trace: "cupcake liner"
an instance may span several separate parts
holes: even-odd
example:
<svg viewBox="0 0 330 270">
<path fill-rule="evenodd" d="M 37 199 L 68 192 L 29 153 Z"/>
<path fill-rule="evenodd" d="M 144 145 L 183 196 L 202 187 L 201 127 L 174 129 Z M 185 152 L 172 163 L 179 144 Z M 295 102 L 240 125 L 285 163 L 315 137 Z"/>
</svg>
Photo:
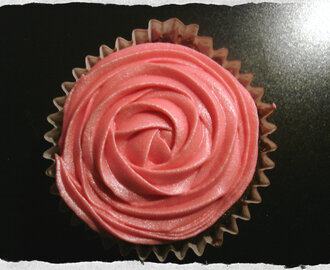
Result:
<svg viewBox="0 0 330 270">
<path fill-rule="evenodd" d="M 208 56 L 231 72 L 250 93 L 256 104 L 258 111 L 260 127 L 259 142 L 259 155 L 256 170 L 253 179 L 240 199 L 212 226 L 198 235 L 192 238 L 162 245 L 144 245 L 128 243 L 122 240 L 115 238 L 106 238 L 102 237 L 102 241 L 105 248 L 109 248 L 117 243 L 121 254 L 125 257 L 133 249 L 135 249 L 140 260 L 146 260 L 151 253 L 153 252 L 160 262 L 165 261 L 169 252 L 172 251 L 179 260 L 183 260 L 188 250 L 192 249 L 197 256 L 201 256 L 203 253 L 207 244 L 217 247 L 222 245 L 224 232 L 231 234 L 238 234 L 238 228 L 236 219 L 249 220 L 251 216 L 249 211 L 248 204 L 257 203 L 261 203 L 261 198 L 258 192 L 258 187 L 267 187 L 270 183 L 264 171 L 274 168 L 275 164 L 267 155 L 268 153 L 276 150 L 276 144 L 269 139 L 267 136 L 276 130 L 276 126 L 272 123 L 268 122 L 267 118 L 273 113 L 276 108 L 274 104 L 269 104 L 262 101 L 264 90 L 262 87 L 256 87 L 250 86 L 254 76 L 250 73 L 244 74 L 240 74 L 241 61 L 237 60 L 227 60 L 228 49 L 222 48 L 215 50 L 213 48 L 213 39 L 209 37 L 198 36 L 199 27 L 197 24 L 185 25 L 175 17 L 164 22 L 153 19 L 149 21 L 148 29 L 136 29 L 132 31 L 132 40 L 128 41 L 120 37 L 116 38 L 114 50 L 105 45 L 100 46 L 100 56 L 86 56 L 85 60 L 86 68 L 75 68 L 71 71 L 76 81 L 96 64 L 101 59 L 114 52 L 130 46 L 148 42 L 169 42 L 184 45 L 192 48 Z M 65 82 L 61 84 L 65 95 L 53 99 L 53 103 L 57 107 L 58 112 L 52 114 L 47 117 L 48 122 L 55 127 L 44 135 L 45 139 L 54 145 L 43 153 L 43 157 L 52 160 L 53 164 L 46 170 L 46 174 L 51 177 L 55 177 L 56 170 L 54 154 L 60 152 L 57 143 L 60 136 L 63 117 L 63 107 L 66 97 L 75 84 L 75 82 Z M 72 225 L 83 223 L 79 218 L 74 215 L 71 221 Z M 52 194 L 59 195 L 55 182 L 50 189 Z M 63 200 L 60 200 L 61 212 L 65 206 L 67 211 L 71 211 L 65 204 Z"/>
</svg>

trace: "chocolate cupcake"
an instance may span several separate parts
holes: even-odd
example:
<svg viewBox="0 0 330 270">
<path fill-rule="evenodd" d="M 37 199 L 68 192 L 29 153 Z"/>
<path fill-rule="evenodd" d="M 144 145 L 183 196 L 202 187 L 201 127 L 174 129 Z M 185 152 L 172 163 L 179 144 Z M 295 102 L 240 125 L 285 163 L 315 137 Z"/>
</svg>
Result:
<svg viewBox="0 0 330 270">
<path fill-rule="evenodd" d="M 71 210 L 92 229 L 107 239 L 117 241 L 123 254 L 135 248 L 141 260 L 145 260 L 152 250 L 160 261 L 164 261 L 171 249 L 179 260 L 184 258 L 189 247 L 199 256 L 203 254 L 206 244 L 221 246 L 224 232 L 238 234 L 236 218 L 249 219 L 248 203 L 257 203 L 261 201 L 256 187 L 270 184 L 263 171 L 274 167 L 274 163 L 267 157 L 267 153 L 276 149 L 276 145 L 266 137 L 277 128 L 266 120 L 273 112 L 276 106 L 262 102 L 263 89 L 251 86 L 252 74 L 239 74 L 240 61 L 226 61 L 228 49 L 213 50 L 212 37 L 198 37 L 198 25 L 186 25 L 174 18 L 162 23 L 156 20 L 150 20 L 148 30 L 135 29 L 132 34 L 132 41 L 117 38 L 114 50 L 101 45 L 99 57 L 86 56 L 86 69 L 72 69 L 76 82 L 63 83 L 62 87 L 67 95 L 53 100 L 59 111 L 47 118 L 55 127 L 44 137 L 55 145 L 44 153 L 44 157 L 54 159 L 54 164 L 45 172 L 50 176 L 56 176 L 56 185 L 61 197 Z"/>
</svg>

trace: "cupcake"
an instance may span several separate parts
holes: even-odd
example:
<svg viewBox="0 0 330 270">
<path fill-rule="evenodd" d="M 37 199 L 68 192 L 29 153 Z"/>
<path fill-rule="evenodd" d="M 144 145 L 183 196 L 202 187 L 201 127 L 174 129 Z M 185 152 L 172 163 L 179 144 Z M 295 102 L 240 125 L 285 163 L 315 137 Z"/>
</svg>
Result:
<svg viewBox="0 0 330 270">
<path fill-rule="evenodd" d="M 44 153 L 44 157 L 54 159 L 54 164 L 46 171 L 47 175 L 56 177 L 56 187 L 62 199 L 77 216 L 104 238 L 118 242 L 123 254 L 135 248 L 141 260 L 145 260 L 152 250 L 160 261 L 164 261 L 169 251 L 173 251 L 178 259 L 183 259 L 189 247 L 199 256 L 203 254 L 206 244 L 221 246 L 224 232 L 238 234 L 236 218 L 250 219 L 248 204 L 261 202 L 257 187 L 270 184 L 263 171 L 274 167 L 274 163 L 267 157 L 267 153 L 276 149 L 276 145 L 266 137 L 277 128 L 265 119 L 275 110 L 275 105 L 262 102 L 263 89 L 251 86 L 252 74 L 239 74 L 240 61 L 226 61 L 228 49 L 213 50 L 212 37 L 197 37 L 198 25 L 186 25 L 174 18 L 163 22 L 151 19 L 147 30 L 134 29 L 131 42 L 117 37 L 114 50 L 102 44 L 99 57 L 86 56 L 86 69 L 75 68 L 72 72 L 77 82 L 63 83 L 62 87 L 67 95 L 53 100 L 59 111 L 49 116 L 48 121 L 54 125 L 54 129 L 44 135 L 46 139 L 55 145 Z"/>
</svg>

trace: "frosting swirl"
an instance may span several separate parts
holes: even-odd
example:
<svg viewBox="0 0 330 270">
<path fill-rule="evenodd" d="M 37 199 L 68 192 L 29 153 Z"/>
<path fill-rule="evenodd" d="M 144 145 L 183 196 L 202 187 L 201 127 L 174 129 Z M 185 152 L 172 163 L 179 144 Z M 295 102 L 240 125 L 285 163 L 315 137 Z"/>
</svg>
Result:
<svg viewBox="0 0 330 270">
<path fill-rule="evenodd" d="M 97 63 L 88 73 L 80 78 L 67 97 L 63 111 L 63 126 L 59 142 L 60 156 L 56 154 L 56 181 L 61 196 L 71 209 L 94 230 L 104 234 L 113 235 L 129 242 L 143 244 L 159 244 L 188 238 L 196 235 L 212 225 L 238 200 L 252 179 L 257 161 L 259 121 L 255 104 L 249 93 L 232 74 L 208 57 L 188 47 L 166 43 L 147 43 L 123 49 L 111 54 Z"/>
</svg>

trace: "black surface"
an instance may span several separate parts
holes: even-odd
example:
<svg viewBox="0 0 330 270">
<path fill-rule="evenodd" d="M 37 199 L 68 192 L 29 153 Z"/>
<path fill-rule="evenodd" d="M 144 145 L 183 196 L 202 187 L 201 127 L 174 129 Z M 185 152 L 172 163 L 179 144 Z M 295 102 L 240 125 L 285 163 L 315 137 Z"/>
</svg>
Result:
<svg viewBox="0 0 330 270">
<path fill-rule="evenodd" d="M 234 7 L 203 5 L 169 6 L 154 8 L 143 6 L 127 7 L 108 5 L 69 4 L 65 5 L 32 5 L 4 7 L 0 8 L 0 117 L 2 126 L 0 163 L 1 168 L 0 195 L 1 224 L 0 229 L 0 258 L 13 261 L 22 260 L 41 260 L 51 262 L 67 262 L 101 260 L 106 261 L 123 260 L 116 247 L 108 251 L 104 250 L 98 237 L 83 227 L 72 227 L 69 221 L 71 217 L 58 211 L 58 197 L 49 194 L 49 189 L 53 181 L 43 173 L 50 163 L 42 158 L 42 154 L 50 145 L 42 137 L 51 127 L 46 121 L 47 115 L 56 111 L 52 104 L 52 98 L 62 95 L 60 84 L 64 81 L 72 81 L 71 68 L 84 66 L 84 58 L 86 54 L 97 55 L 100 44 L 107 44 L 112 48 L 117 35 L 129 39 L 133 28 L 147 28 L 147 21 L 152 18 L 163 20 L 178 16 L 185 24 L 194 23 L 200 24 L 200 35 L 214 36 L 214 48 L 227 47 L 230 52 L 229 58 L 243 60 L 242 71 L 254 73 L 254 85 L 266 87 L 265 101 L 276 103 L 278 109 L 272 119 L 279 129 L 271 137 L 280 148 L 269 156 L 276 162 L 276 169 L 267 173 L 272 183 L 269 188 L 260 190 L 264 201 L 261 205 L 251 206 L 252 221 L 239 221 L 239 236 L 225 235 L 224 244 L 219 250 L 208 246 L 203 256 L 199 258 L 189 251 L 184 262 L 231 263 L 239 262 L 284 264 L 289 266 L 325 263 L 330 263 L 329 248 L 329 125 L 329 100 L 330 42 L 329 31 L 319 38 L 312 37 L 314 33 L 303 32 L 312 7 L 295 4 L 252 4 Z M 167 261 L 180 263 L 171 253 Z M 126 259 L 137 259 L 136 254 L 132 253 Z M 152 255 L 148 261 L 158 261 Z"/>
</svg>

